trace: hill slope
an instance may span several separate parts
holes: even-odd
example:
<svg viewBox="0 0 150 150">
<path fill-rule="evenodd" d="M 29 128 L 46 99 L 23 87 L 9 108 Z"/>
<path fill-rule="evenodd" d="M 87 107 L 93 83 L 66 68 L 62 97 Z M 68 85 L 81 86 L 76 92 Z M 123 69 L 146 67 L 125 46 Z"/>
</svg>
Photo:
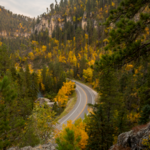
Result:
<svg viewBox="0 0 150 150">
<path fill-rule="evenodd" d="M 69 1 L 65 0 L 61 0 L 59 4 L 58 5 L 57 0 L 55 5 L 53 4 L 50 5 L 50 10 L 48 7 L 47 9 L 47 13 L 43 13 L 40 17 L 38 17 L 34 24 L 32 32 L 38 32 L 38 34 L 41 30 L 45 30 L 44 31 L 48 28 L 49 36 L 58 38 L 59 40 L 60 36 L 59 36 L 61 33 L 62 39 L 65 38 L 69 40 L 72 40 L 76 33 L 77 28 L 83 29 L 86 32 L 91 36 L 89 37 L 94 36 L 92 32 L 94 28 L 99 28 L 99 23 L 106 21 L 106 19 L 109 15 L 109 11 L 112 9 L 116 8 L 119 3 L 121 0 L 112 1 L 110 0 L 106 1 L 100 0 L 80 0 L 72 1 L 74 0 Z M 100 32 L 99 35 L 100 37 Z"/>
<path fill-rule="evenodd" d="M 25 37 L 29 36 L 30 32 L 31 32 L 32 20 L 31 18 L 21 15 L 13 14 L 11 11 L 7 10 L 2 6 L 0 6 L 0 36 L 6 37 L 9 36 L 13 37 L 14 36 L 25 36 Z"/>
</svg>

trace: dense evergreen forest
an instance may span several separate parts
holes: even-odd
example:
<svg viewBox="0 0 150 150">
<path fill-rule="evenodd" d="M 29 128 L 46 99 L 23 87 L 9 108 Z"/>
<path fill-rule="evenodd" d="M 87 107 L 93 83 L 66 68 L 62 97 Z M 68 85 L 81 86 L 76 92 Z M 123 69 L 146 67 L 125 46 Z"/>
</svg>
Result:
<svg viewBox="0 0 150 150">
<path fill-rule="evenodd" d="M 149 54 L 150 48 L 150 0 L 61 0 L 59 4 L 51 4 L 47 11 L 35 20 L 33 20 L 32 29 L 44 18 L 50 21 L 53 15 L 60 15 L 56 23 L 58 23 L 50 38 L 48 29 L 33 33 L 29 39 L 20 39 L 19 37 L 14 39 L 1 39 L 0 46 L 0 140 L 0 149 L 6 149 L 13 146 L 17 146 L 21 147 L 30 145 L 33 146 L 48 142 L 53 132 L 55 135 L 58 150 L 108 150 L 111 146 L 116 144 L 118 135 L 131 129 L 136 126 L 145 125 L 149 122 L 150 106 L 150 58 Z M 90 111 L 88 116 L 85 115 L 85 120 L 79 119 L 73 124 L 71 120 L 61 131 L 57 131 L 53 128 L 56 123 L 55 117 L 61 114 L 59 110 L 63 110 L 67 104 L 69 95 L 74 91 L 75 86 L 73 82 L 65 80 L 67 78 L 76 79 L 86 83 L 97 91 L 99 95 L 95 105 L 89 105 Z M 54 106 L 51 111 L 46 105 L 40 106 L 34 103 L 37 98 L 37 94 L 39 90 L 48 98 L 55 102 Z M 143 143 L 144 147 L 149 149 L 150 138 L 147 143 Z M 81 24 L 86 21 L 85 29 Z M 63 27 L 60 27 L 59 23 L 63 23 Z M 131 150 L 130 145 L 127 149 Z M 123 147 L 117 147 L 121 150 Z M 13 44 L 16 39 L 17 43 Z M 70 17 L 69 21 L 66 20 Z"/>
</svg>

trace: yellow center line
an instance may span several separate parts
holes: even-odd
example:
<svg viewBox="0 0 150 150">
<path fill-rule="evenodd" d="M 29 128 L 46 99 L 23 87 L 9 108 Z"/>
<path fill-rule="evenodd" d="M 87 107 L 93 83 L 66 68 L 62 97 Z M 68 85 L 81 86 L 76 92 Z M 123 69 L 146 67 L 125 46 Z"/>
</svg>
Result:
<svg viewBox="0 0 150 150">
<path fill-rule="evenodd" d="M 79 117 L 84 110 L 87 105 L 87 95 L 85 91 L 82 89 L 84 88 L 82 88 L 78 85 L 76 86 L 79 86 L 84 93 L 86 97 L 86 103 L 84 107 L 77 117 L 73 120 L 73 122 Z"/>
</svg>

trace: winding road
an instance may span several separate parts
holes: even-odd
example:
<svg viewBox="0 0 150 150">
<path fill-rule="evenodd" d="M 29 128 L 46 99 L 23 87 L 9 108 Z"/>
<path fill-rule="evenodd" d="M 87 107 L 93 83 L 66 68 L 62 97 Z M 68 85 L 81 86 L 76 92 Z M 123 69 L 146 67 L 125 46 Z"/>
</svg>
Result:
<svg viewBox="0 0 150 150">
<path fill-rule="evenodd" d="M 67 124 L 68 119 L 69 120 L 72 120 L 74 123 L 78 118 L 82 118 L 83 119 L 85 114 L 88 114 L 88 109 L 87 111 L 88 106 L 87 105 L 88 103 L 93 104 L 95 103 L 95 100 L 97 93 L 93 90 L 87 86 L 79 82 L 72 80 L 72 81 L 76 83 L 76 89 L 75 89 L 77 93 L 77 101 L 74 107 L 70 112 L 70 113 L 65 116 L 58 121 L 60 126 L 64 125 L 62 124 Z"/>
</svg>

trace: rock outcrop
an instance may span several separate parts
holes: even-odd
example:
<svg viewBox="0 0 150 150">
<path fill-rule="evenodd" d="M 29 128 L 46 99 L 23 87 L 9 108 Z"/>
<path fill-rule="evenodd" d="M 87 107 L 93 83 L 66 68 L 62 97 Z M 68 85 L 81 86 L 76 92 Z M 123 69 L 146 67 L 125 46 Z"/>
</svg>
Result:
<svg viewBox="0 0 150 150">
<path fill-rule="evenodd" d="M 38 34 L 41 30 L 45 31 L 47 28 L 49 32 L 49 36 L 51 37 L 53 32 L 57 25 L 61 28 L 65 27 L 64 26 L 64 22 L 60 21 L 59 22 L 59 18 L 61 21 L 62 19 L 61 15 L 57 14 L 58 15 L 53 15 L 50 20 L 43 17 L 42 19 L 41 17 L 40 23 L 36 24 L 33 31 L 32 29 L 31 31 L 33 34 L 36 30 Z M 67 19 L 69 22 L 71 20 L 69 16 Z"/>
<path fill-rule="evenodd" d="M 35 102 L 35 103 L 39 102 L 40 106 L 41 105 L 45 103 L 48 103 L 46 104 L 50 107 L 53 107 L 54 103 L 55 102 L 51 102 L 49 99 L 45 98 L 38 98 Z"/>
<path fill-rule="evenodd" d="M 56 148 L 56 144 L 47 143 L 49 144 L 40 145 L 35 147 L 27 146 L 22 148 L 14 147 L 7 149 L 10 150 L 56 150 L 55 146 Z"/>
<path fill-rule="evenodd" d="M 34 29 L 31 30 L 31 33 L 35 33 L 36 31 L 38 33 L 43 30 L 44 32 L 47 29 L 49 33 L 49 37 L 51 37 L 54 30 L 55 30 L 56 26 L 59 26 L 60 28 L 64 28 L 65 22 L 64 23 L 64 19 L 61 15 L 57 14 L 52 16 L 50 17 L 52 18 L 48 19 L 44 17 L 42 17 L 39 23 L 35 25 Z M 81 25 L 83 30 L 86 30 L 87 23 L 87 19 L 86 16 L 87 16 L 86 12 L 84 12 L 83 17 L 81 21 Z M 71 22 L 73 25 L 73 22 L 72 17 L 68 16 L 67 15 L 66 20 L 67 22 Z M 97 28 L 98 24 L 97 26 L 97 21 L 93 19 L 91 19 L 93 23 L 94 28 Z"/>
<path fill-rule="evenodd" d="M 9 33 L 5 31 L 1 31 L 0 33 L 0 37 L 6 37 L 4 38 L 15 37 L 29 37 L 30 35 L 30 33 L 25 33 L 15 32 L 11 32 Z"/>
<path fill-rule="evenodd" d="M 118 136 L 118 139 L 117 144 L 111 147 L 110 150 L 143 150 L 147 147 L 142 143 L 144 138 L 149 140 L 150 132 L 150 122 L 149 124 L 140 126 L 134 127 L 131 131 L 123 133 Z"/>
<path fill-rule="evenodd" d="M 7 32 L 5 31 L 1 31 L 0 34 L 0 36 L 6 37 L 7 36 Z"/>
</svg>

